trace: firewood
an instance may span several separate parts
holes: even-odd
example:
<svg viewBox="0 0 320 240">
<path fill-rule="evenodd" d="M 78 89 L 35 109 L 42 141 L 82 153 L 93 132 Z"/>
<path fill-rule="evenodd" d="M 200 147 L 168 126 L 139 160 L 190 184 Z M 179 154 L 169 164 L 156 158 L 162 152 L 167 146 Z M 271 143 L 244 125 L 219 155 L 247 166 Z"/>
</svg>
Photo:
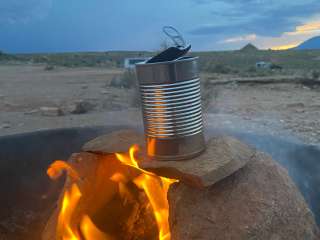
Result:
<svg viewBox="0 0 320 240">
<path fill-rule="evenodd" d="M 144 193 L 133 184 L 129 182 L 140 174 L 138 170 L 122 164 L 117 160 L 113 154 L 97 154 L 83 152 L 72 155 L 68 162 L 71 168 L 77 172 L 78 177 L 67 177 L 64 187 L 55 209 L 47 223 L 42 235 L 42 240 L 50 240 L 61 239 L 57 230 L 59 214 L 61 209 L 64 192 L 71 189 L 73 184 L 76 183 L 81 193 L 81 197 L 77 207 L 72 215 L 71 226 L 77 229 L 80 224 L 81 220 L 85 215 L 89 216 L 99 229 L 109 235 L 115 237 L 114 239 L 124 239 L 133 240 L 139 231 L 146 235 L 157 236 L 157 227 L 154 218 L 147 218 L 150 233 L 146 234 L 144 233 L 145 229 L 139 230 L 144 228 L 140 221 L 142 215 L 148 214 L 152 216 L 152 212 L 147 208 L 147 198 L 140 198 Z M 120 196 L 119 189 L 121 184 L 125 185 L 130 196 Z M 118 183 L 113 180 L 113 176 L 117 173 L 121 173 L 125 182 Z"/>
</svg>

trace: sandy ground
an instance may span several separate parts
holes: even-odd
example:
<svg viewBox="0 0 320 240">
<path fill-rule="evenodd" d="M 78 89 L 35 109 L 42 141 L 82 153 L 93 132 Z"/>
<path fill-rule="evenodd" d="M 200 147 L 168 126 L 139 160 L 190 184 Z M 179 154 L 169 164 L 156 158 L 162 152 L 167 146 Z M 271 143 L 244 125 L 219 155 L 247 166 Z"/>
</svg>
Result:
<svg viewBox="0 0 320 240">
<path fill-rule="evenodd" d="M 124 70 L 118 69 L 86 68 L 76 68 L 72 69 L 58 68 L 51 71 L 45 71 L 43 65 L 0 65 L 0 135 L 6 135 L 45 129 L 82 126 L 89 126 L 111 124 L 142 124 L 140 111 L 135 104 L 135 91 L 131 89 L 124 89 L 114 88 L 109 86 L 112 79 L 118 78 Z M 218 128 L 232 128 L 237 130 L 257 132 L 279 135 L 291 135 L 307 143 L 320 144 L 320 89 L 316 86 L 306 86 L 299 84 L 278 83 L 274 84 L 240 84 L 230 83 L 220 85 L 210 84 L 205 87 L 206 125 Z M 83 114 L 75 114 L 71 113 L 75 105 L 79 100 L 91 105 L 87 112 Z M 41 107 L 56 107 L 64 113 L 60 116 L 49 116 L 41 110 Z M 211 76 L 207 74 L 203 74 L 204 79 Z"/>
</svg>

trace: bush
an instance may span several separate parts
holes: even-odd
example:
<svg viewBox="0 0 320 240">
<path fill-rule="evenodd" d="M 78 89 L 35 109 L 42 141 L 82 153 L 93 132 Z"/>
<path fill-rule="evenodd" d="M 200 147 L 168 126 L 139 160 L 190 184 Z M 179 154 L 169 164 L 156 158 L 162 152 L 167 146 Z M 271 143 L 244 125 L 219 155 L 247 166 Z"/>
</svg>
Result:
<svg viewBox="0 0 320 240">
<path fill-rule="evenodd" d="M 252 66 L 248 68 L 247 71 L 247 72 L 252 73 L 256 73 L 257 71 L 256 67 Z"/>
<path fill-rule="evenodd" d="M 320 76 L 320 72 L 316 70 L 312 71 L 312 77 L 314 80 L 318 80 Z"/>
<path fill-rule="evenodd" d="M 216 73 L 224 74 L 228 74 L 233 72 L 231 68 L 222 64 L 218 64 L 214 65 L 213 64 L 209 64 L 208 66 L 207 64 L 206 71 Z"/>
<path fill-rule="evenodd" d="M 137 83 L 135 73 L 133 70 L 127 70 L 119 77 L 114 77 L 111 81 L 110 86 L 113 87 L 120 88 L 124 88 L 128 89 L 133 88 L 137 86 Z"/>
<path fill-rule="evenodd" d="M 49 71 L 53 70 L 56 68 L 52 65 L 46 65 L 44 69 L 44 70 Z"/>
</svg>

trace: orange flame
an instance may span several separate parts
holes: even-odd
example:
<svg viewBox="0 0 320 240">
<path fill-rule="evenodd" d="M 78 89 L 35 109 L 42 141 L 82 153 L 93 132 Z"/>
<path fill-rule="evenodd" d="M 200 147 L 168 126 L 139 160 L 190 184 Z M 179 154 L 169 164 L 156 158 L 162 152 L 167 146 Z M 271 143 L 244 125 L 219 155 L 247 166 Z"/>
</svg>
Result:
<svg viewBox="0 0 320 240">
<path fill-rule="evenodd" d="M 128 165 L 140 170 L 143 173 L 133 180 L 136 186 L 144 190 L 148 198 L 153 209 L 153 212 L 158 226 L 159 232 L 159 240 L 170 240 L 170 232 L 168 220 L 169 214 L 169 208 L 167 198 L 167 194 L 170 184 L 177 182 L 177 180 L 160 177 L 152 173 L 146 171 L 138 167 L 138 162 L 135 158 L 135 153 L 137 153 L 139 149 L 137 145 L 135 145 L 130 148 L 129 153 L 129 157 L 125 154 L 116 153 L 116 158 L 124 164 Z"/>
<path fill-rule="evenodd" d="M 64 169 L 73 182 L 70 189 L 66 189 L 63 196 L 62 203 L 58 218 L 56 235 L 58 240 L 113 240 L 113 237 L 99 230 L 92 221 L 88 215 L 84 215 L 80 217 L 81 220 L 79 226 L 73 226 L 72 221 L 73 214 L 81 198 L 82 194 L 78 186 L 75 182 L 79 180 L 79 175 L 75 169 L 68 163 L 61 161 L 56 161 L 47 169 L 47 174 L 54 179 L 58 178 Z M 144 170 L 139 167 L 135 156 L 139 149 L 138 145 L 133 145 L 129 150 L 129 154 L 125 154 L 115 153 L 116 158 L 123 164 L 139 170 L 142 173 L 132 181 L 136 186 L 144 191 L 152 207 L 154 216 L 159 230 L 159 240 L 170 240 L 170 232 L 168 220 L 169 214 L 169 207 L 167 199 L 167 193 L 170 185 L 179 180 L 170 179 L 158 176 L 153 173 Z M 119 194 L 128 200 L 130 193 L 126 186 L 127 179 L 123 173 L 115 173 L 109 178 L 113 181 L 119 183 Z"/>
<path fill-rule="evenodd" d="M 78 203 L 81 196 L 81 192 L 76 184 L 71 185 L 71 190 L 67 190 L 65 191 L 59 216 L 58 219 L 57 231 L 57 235 L 60 239 L 60 235 L 63 240 L 80 240 L 79 235 L 72 228 L 70 224 L 72 216 L 73 213 Z"/>
<path fill-rule="evenodd" d="M 81 231 L 83 235 L 84 239 L 89 240 L 112 240 L 113 238 L 105 233 L 102 232 L 97 228 L 89 217 L 90 216 L 85 215 L 82 219 L 80 226 Z"/>
<path fill-rule="evenodd" d="M 78 180 L 79 178 L 79 176 L 77 172 L 72 168 L 72 166 L 65 162 L 60 160 L 57 160 L 51 164 L 47 170 L 47 174 L 51 179 L 55 179 L 59 178 L 62 174 L 62 171 L 65 170 L 68 174 L 68 176 L 72 178 L 74 180 Z"/>
</svg>

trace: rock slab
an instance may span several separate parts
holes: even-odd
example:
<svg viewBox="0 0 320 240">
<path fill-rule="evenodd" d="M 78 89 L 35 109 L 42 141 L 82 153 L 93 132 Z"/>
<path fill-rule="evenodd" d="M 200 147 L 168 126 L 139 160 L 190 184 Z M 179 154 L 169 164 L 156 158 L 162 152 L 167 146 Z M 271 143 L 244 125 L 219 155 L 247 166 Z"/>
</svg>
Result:
<svg viewBox="0 0 320 240">
<path fill-rule="evenodd" d="M 207 144 L 205 152 L 195 158 L 183 161 L 164 161 L 146 160 L 139 163 L 139 166 L 158 175 L 170 178 L 178 179 L 194 187 L 206 187 L 212 185 L 243 167 L 254 157 L 255 151 L 247 145 L 234 138 L 227 136 L 217 136 L 210 139 Z"/>
<path fill-rule="evenodd" d="M 285 170 L 265 154 L 257 153 L 253 159 L 244 167 L 230 176 L 212 186 L 202 189 L 193 188 L 181 183 L 177 183 L 170 187 L 168 195 L 169 207 L 169 218 L 171 233 L 171 240 L 187 240 L 191 239 L 204 240 L 228 240 L 226 239 L 239 240 L 251 239 L 260 240 L 310 240 L 319 239 L 319 232 L 312 214 L 299 191 L 290 178 Z"/>
<path fill-rule="evenodd" d="M 128 152 L 128 149 L 134 144 L 138 144 L 141 148 L 139 159 L 142 161 L 137 162 L 141 168 L 161 176 L 179 180 L 191 186 L 200 188 L 209 186 L 217 182 L 235 172 L 247 164 L 254 155 L 255 151 L 247 145 L 234 138 L 227 136 L 217 136 L 210 139 L 207 144 L 206 151 L 202 154 L 195 158 L 183 161 L 159 161 L 148 159 L 145 153 L 145 143 L 143 135 L 132 130 L 121 130 L 97 137 L 85 144 L 82 148 L 83 151 L 104 154 L 108 154 L 116 152 Z"/>
<path fill-rule="evenodd" d="M 88 142 L 83 145 L 82 150 L 87 152 L 91 152 L 103 154 L 107 154 L 119 152 L 120 153 L 128 152 L 129 148 L 134 144 L 136 144 L 142 147 L 145 145 L 144 136 L 134 131 L 129 129 L 124 129 L 126 130 L 115 131 L 98 137 Z"/>
<path fill-rule="evenodd" d="M 40 110 L 42 116 L 46 116 L 51 117 L 61 116 L 63 115 L 63 111 L 60 108 L 56 107 L 41 107 Z"/>
</svg>

